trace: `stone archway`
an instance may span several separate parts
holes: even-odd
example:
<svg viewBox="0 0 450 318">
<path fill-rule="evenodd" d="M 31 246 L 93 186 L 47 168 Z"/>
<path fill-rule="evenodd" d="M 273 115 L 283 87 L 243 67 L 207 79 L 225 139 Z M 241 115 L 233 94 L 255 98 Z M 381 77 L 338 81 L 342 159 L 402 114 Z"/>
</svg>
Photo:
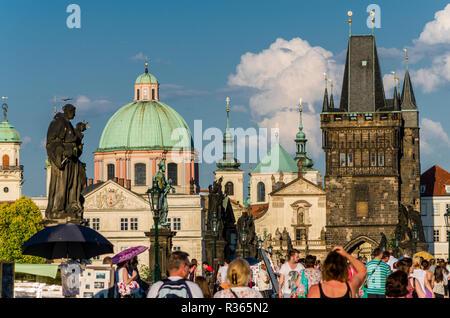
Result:
<svg viewBox="0 0 450 318">
<path fill-rule="evenodd" d="M 358 257 L 365 257 L 368 261 L 372 259 L 372 252 L 379 244 L 378 242 L 367 236 L 363 235 L 361 235 L 347 243 L 344 247 L 344 248 L 348 253 L 357 258 Z"/>
</svg>

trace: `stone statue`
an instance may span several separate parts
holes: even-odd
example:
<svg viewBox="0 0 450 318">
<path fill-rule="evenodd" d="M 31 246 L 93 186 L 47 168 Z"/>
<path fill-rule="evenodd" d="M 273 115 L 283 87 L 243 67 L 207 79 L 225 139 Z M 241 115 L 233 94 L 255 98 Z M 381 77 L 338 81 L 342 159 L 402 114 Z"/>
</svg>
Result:
<svg viewBox="0 0 450 318">
<path fill-rule="evenodd" d="M 247 254 L 252 257 L 256 257 L 257 251 L 257 245 L 256 247 L 257 242 L 255 230 L 254 217 L 249 212 L 245 211 L 237 221 L 237 227 L 239 238 L 239 244 L 242 246 L 241 234 L 244 229 L 247 233 L 246 250 L 250 252 Z"/>
<path fill-rule="evenodd" d="M 158 186 L 160 190 L 162 195 L 160 195 L 159 200 L 158 207 L 162 208 L 162 214 L 161 212 L 158 228 L 169 228 L 169 224 L 167 222 L 168 209 L 168 205 L 167 196 L 171 189 L 174 193 L 175 188 L 172 185 L 172 180 L 170 179 L 167 181 L 165 177 L 165 161 L 163 158 L 158 164 L 159 169 L 153 177 L 153 183 Z"/>
<path fill-rule="evenodd" d="M 46 147 L 48 157 L 51 167 L 51 175 L 49 188 L 48 203 L 45 213 L 45 220 L 49 221 L 62 220 L 82 223 L 83 219 L 84 203 L 84 198 L 81 193 L 86 186 L 86 165 L 79 160 L 82 153 L 83 147 L 82 140 L 84 136 L 82 133 L 86 128 L 86 124 L 82 123 L 77 124 L 75 130 L 70 121 L 75 117 L 75 112 L 76 108 L 70 104 L 66 104 L 63 108 L 63 113 L 57 113 L 49 126 L 47 134 Z"/>
<path fill-rule="evenodd" d="M 384 233 L 382 232 L 380 232 L 381 238 L 380 243 L 378 247 L 383 251 L 386 251 L 388 246 L 387 245 L 387 239 Z"/>
<path fill-rule="evenodd" d="M 218 222 L 218 231 L 219 235 L 218 239 L 226 242 L 224 250 L 224 257 L 227 258 L 233 259 L 235 254 L 237 237 L 234 213 L 230 202 L 228 196 L 223 194 L 222 189 L 222 183 L 223 179 L 221 176 L 219 179 L 214 181 L 213 185 L 209 185 L 207 229 L 211 230 L 211 218 L 215 212 Z"/>
</svg>

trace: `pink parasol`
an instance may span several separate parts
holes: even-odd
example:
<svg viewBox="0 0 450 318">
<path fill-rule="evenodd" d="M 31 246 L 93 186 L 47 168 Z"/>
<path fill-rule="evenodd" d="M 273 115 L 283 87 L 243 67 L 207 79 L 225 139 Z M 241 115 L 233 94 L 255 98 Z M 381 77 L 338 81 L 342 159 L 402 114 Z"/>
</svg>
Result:
<svg viewBox="0 0 450 318">
<path fill-rule="evenodd" d="M 135 247 L 129 248 L 120 252 L 121 253 L 116 254 L 112 259 L 113 264 L 116 264 L 124 262 L 131 259 L 140 254 L 144 252 L 148 249 L 148 247 L 142 246 L 137 246 Z"/>
</svg>

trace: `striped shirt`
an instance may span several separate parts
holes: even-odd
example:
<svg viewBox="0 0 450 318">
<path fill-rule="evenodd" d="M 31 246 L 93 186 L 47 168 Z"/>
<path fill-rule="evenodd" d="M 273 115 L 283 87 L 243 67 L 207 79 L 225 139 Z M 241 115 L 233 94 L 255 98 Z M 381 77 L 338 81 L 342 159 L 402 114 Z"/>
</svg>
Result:
<svg viewBox="0 0 450 318">
<path fill-rule="evenodd" d="M 386 287 L 385 289 L 386 282 L 386 278 L 391 274 L 391 270 L 389 265 L 382 261 L 380 263 L 380 259 L 374 259 L 366 264 L 367 270 L 367 293 L 370 294 L 381 295 L 385 295 Z"/>
</svg>

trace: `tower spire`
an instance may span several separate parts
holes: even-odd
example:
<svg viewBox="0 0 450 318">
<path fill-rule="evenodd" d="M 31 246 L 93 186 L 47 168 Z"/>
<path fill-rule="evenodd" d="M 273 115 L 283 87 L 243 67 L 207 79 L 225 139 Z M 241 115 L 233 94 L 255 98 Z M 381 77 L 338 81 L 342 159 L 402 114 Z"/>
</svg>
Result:
<svg viewBox="0 0 450 318">
<path fill-rule="evenodd" d="M 330 82 L 330 93 L 331 91 L 330 98 L 330 103 L 329 107 L 332 109 L 334 108 L 334 104 L 333 89 L 333 80 L 329 80 Z"/>
<path fill-rule="evenodd" d="M 145 73 L 148 73 L 148 67 L 149 63 L 148 62 L 148 58 L 145 63 Z"/>
<path fill-rule="evenodd" d="M 300 98 L 299 101 L 299 130 L 297 134 L 296 135 L 295 141 L 296 145 L 296 155 L 295 159 L 297 162 L 300 161 L 302 162 L 301 166 L 303 170 L 307 169 L 311 169 L 313 166 L 313 162 L 308 156 L 306 149 L 306 141 L 307 143 L 306 135 L 303 131 L 302 116 L 303 105 L 302 104 L 302 98 Z"/>
<path fill-rule="evenodd" d="M 226 101 L 227 105 L 226 104 L 227 120 L 227 124 L 226 128 L 229 129 L 229 114 L 230 110 L 229 106 L 230 98 L 228 97 L 226 97 Z"/>
<path fill-rule="evenodd" d="M 216 163 L 217 167 L 222 170 L 239 170 L 238 168 L 240 165 L 239 161 L 234 157 L 234 135 L 230 132 L 229 117 L 230 108 L 229 105 L 231 99 L 228 97 L 225 99 L 226 103 L 227 120 L 226 129 L 223 138 L 223 158 Z"/>
<path fill-rule="evenodd" d="M 329 107 L 328 100 L 328 95 L 327 88 L 328 84 L 327 75 L 328 74 L 324 73 L 325 87 L 324 97 L 323 102 L 323 107 L 322 112 L 327 112 Z"/>
<path fill-rule="evenodd" d="M 352 21 L 351 17 L 353 13 L 351 12 L 353 11 L 348 11 L 348 14 L 347 12 L 349 19 L 348 17 L 349 31 L 349 37 L 351 37 L 351 25 Z"/>
</svg>

